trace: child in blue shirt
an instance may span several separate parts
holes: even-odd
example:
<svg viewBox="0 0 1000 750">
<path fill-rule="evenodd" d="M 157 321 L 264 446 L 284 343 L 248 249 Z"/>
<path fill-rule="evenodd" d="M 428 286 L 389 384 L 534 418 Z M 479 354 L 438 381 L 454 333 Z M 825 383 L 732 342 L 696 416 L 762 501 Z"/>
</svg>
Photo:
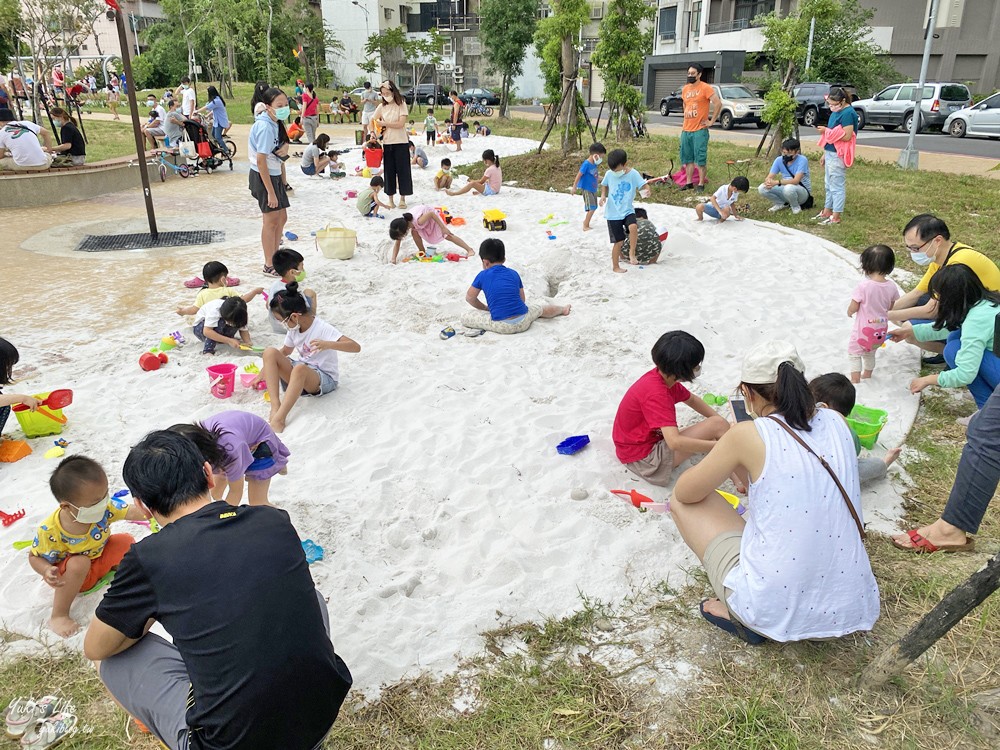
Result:
<svg viewBox="0 0 1000 750">
<path fill-rule="evenodd" d="M 598 206 L 597 196 L 598 182 L 598 165 L 602 162 L 606 149 L 601 143 L 595 142 L 590 145 L 588 158 L 582 163 L 571 191 L 573 194 L 579 186 L 583 197 L 585 208 L 585 217 L 582 228 L 585 232 L 591 230 L 590 221 Z"/>
<path fill-rule="evenodd" d="M 615 273 L 625 273 L 626 269 L 620 267 L 621 252 L 627 231 L 630 245 L 629 260 L 630 264 L 637 265 L 637 222 L 633 202 L 636 190 L 646 185 L 647 181 L 643 179 L 640 173 L 629 167 L 627 153 L 621 149 L 614 149 L 608 156 L 608 169 L 601 183 L 602 189 L 599 205 L 603 206 L 607 203 L 605 214 L 608 226 L 610 239 L 613 244 L 612 251 L 612 268 Z"/>
<path fill-rule="evenodd" d="M 483 269 L 476 277 L 466 294 L 466 300 L 478 312 L 471 312 L 462 317 L 462 324 L 470 329 L 487 330 L 503 334 L 512 334 L 526 331 L 538 317 L 549 318 L 570 314 L 571 305 L 560 306 L 552 305 L 526 304 L 523 285 L 517 272 L 505 266 L 505 246 L 500 239 L 489 238 L 481 244 L 480 253 Z M 479 300 L 480 292 L 485 292 L 486 304 Z"/>
</svg>

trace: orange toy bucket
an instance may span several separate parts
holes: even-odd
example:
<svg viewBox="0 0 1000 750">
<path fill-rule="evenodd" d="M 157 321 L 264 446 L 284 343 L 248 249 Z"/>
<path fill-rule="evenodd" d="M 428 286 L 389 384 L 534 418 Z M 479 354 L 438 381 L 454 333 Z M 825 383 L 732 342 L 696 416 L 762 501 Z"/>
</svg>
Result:
<svg viewBox="0 0 1000 750">
<path fill-rule="evenodd" d="M 217 398 L 223 399 L 228 398 L 233 394 L 235 388 L 236 372 L 237 366 L 233 364 L 220 364 L 207 367 L 206 370 L 211 380 L 210 389 L 212 394 Z"/>
</svg>

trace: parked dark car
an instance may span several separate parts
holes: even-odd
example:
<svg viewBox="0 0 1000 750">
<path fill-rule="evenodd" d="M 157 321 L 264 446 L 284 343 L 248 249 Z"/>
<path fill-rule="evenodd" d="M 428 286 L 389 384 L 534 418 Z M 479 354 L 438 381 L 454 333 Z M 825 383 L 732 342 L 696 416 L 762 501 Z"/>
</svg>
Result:
<svg viewBox="0 0 1000 750">
<path fill-rule="evenodd" d="M 500 104 L 500 96 L 491 90 L 483 88 L 470 88 L 459 93 L 459 98 L 464 104 L 468 104 L 473 101 L 477 101 L 485 105 L 491 105 L 496 106 Z"/>
<path fill-rule="evenodd" d="M 828 105 L 827 98 L 831 89 L 835 87 L 844 89 L 849 96 L 851 102 L 859 100 L 855 85 L 843 83 L 807 82 L 799 84 L 793 88 L 793 95 L 798 103 L 796 114 L 797 120 L 806 127 L 813 127 L 827 122 L 831 113 Z"/>
<path fill-rule="evenodd" d="M 432 105 L 438 104 L 442 105 L 451 103 L 448 92 L 443 86 L 428 83 L 426 84 L 417 84 L 416 88 L 412 87 L 403 93 L 404 99 L 408 105 L 413 105 L 415 98 L 418 103 Z"/>
<path fill-rule="evenodd" d="M 667 116 L 673 113 L 683 114 L 683 101 L 681 97 L 681 92 L 677 90 L 660 100 L 659 111 L 662 116 Z"/>
</svg>

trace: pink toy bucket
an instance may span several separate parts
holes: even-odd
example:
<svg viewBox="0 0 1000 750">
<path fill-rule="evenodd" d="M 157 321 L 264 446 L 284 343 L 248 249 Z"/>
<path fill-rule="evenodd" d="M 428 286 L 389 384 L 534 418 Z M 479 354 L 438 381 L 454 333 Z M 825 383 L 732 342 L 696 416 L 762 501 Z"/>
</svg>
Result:
<svg viewBox="0 0 1000 750">
<path fill-rule="evenodd" d="M 213 396 L 222 399 L 228 398 L 233 394 L 235 386 L 235 375 L 237 367 L 235 364 L 220 364 L 207 367 L 206 370 L 211 380 L 210 388 Z"/>
<path fill-rule="evenodd" d="M 246 388 L 253 388 L 256 390 L 263 390 L 267 388 L 266 381 L 262 380 L 255 385 L 252 382 L 259 376 L 255 373 L 242 373 L 240 376 L 242 386 Z"/>
</svg>

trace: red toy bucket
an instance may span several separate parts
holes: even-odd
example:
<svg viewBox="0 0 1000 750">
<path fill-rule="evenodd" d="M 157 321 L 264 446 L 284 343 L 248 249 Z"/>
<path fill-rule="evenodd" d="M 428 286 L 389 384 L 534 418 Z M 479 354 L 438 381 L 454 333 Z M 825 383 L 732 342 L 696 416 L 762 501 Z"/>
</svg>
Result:
<svg viewBox="0 0 1000 750">
<path fill-rule="evenodd" d="M 383 158 L 383 149 L 365 149 L 364 151 L 366 165 L 370 168 L 377 168 L 381 166 Z"/>
<path fill-rule="evenodd" d="M 237 366 L 234 364 L 220 364 L 207 367 L 206 370 L 211 380 L 210 388 L 213 395 L 218 398 L 223 399 L 228 398 L 233 394 L 235 387 L 235 377 Z"/>
</svg>

